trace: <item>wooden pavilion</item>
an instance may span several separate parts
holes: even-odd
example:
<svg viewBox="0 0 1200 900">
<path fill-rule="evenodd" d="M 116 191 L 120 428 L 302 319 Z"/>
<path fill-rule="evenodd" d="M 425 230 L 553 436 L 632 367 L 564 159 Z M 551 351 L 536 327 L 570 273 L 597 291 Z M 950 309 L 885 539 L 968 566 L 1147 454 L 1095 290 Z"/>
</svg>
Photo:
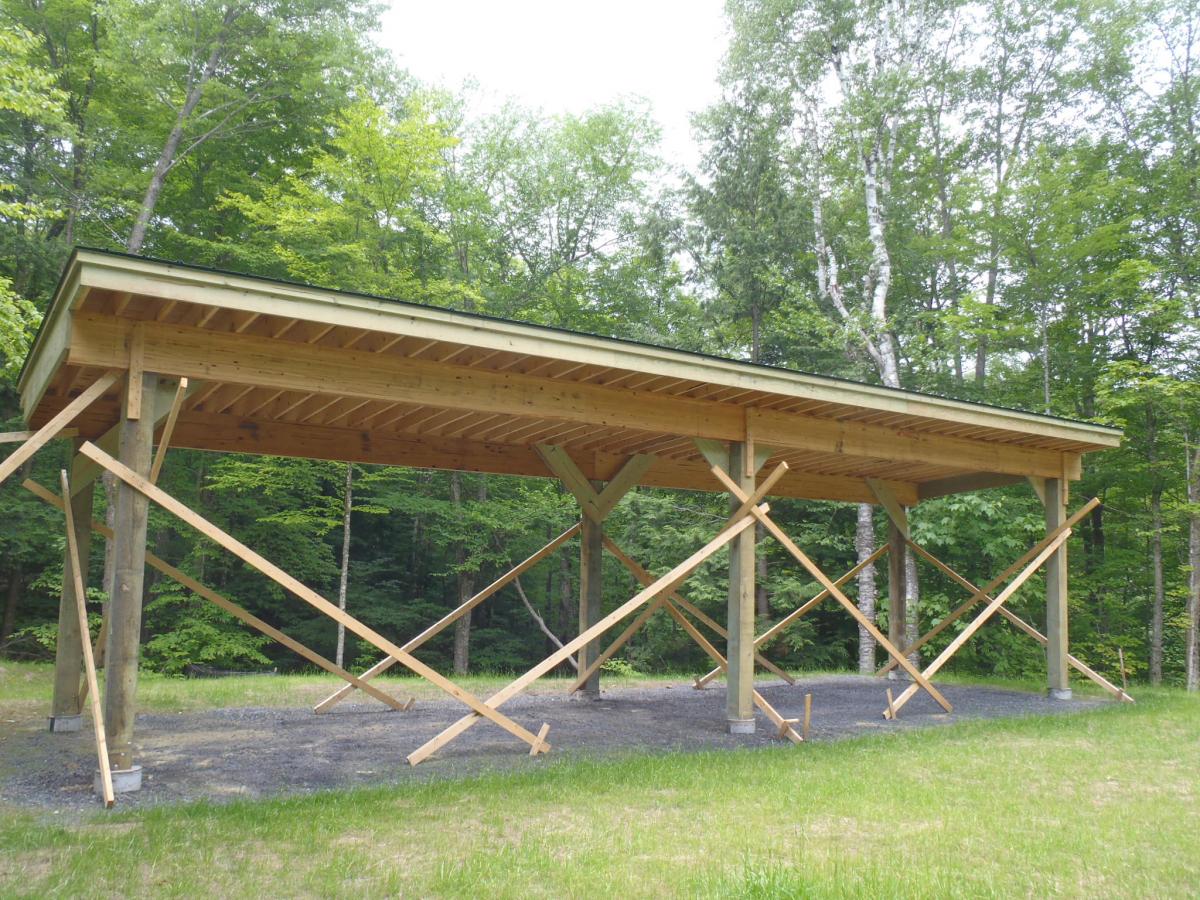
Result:
<svg viewBox="0 0 1200 900">
<path fill-rule="evenodd" d="M 1118 445 L 1122 434 L 1112 428 L 352 293 L 334 291 L 83 248 L 71 256 L 20 379 L 21 404 L 31 432 L 7 436 L 21 445 L 0 464 L 0 481 L 54 437 L 73 436 L 76 451 L 55 492 L 29 481 L 25 486 L 67 513 L 68 533 L 51 729 L 76 729 L 89 691 L 98 741 L 118 773 L 136 771 L 132 744 L 144 567 L 151 564 L 347 682 L 318 712 L 358 689 L 400 710 L 407 706 L 372 684 L 373 675 L 397 662 L 465 704 L 465 717 L 408 757 L 415 764 L 485 717 L 526 743 L 532 755 L 546 750 L 547 724 L 536 734 L 501 713 L 501 704 L 577 652 L 582 673 L 574 688 L 598 692 L 598 666 L 657 609 L 671 615 L 713 658 L 715 667 L 697 685 L 726 672 L 728 726 L 733 733 L 754 731 L 756 705 L 788 739 L 800 735 L 753 690 L 755 663 L 780 671 L 757 651 L 816 603 L 830 597 L 874 631 L 840 588 L 861 566 L 834 582 L 785 534 L 769 515 L 768 496 L 877 503 L 889 514 L 890 539 L 871 560 L 889 556 L 889 635 L 875 634 L 894 666 L 906 670 L 912 682 L 884 711 L 893 716 L 913 693 L 924 689 L 949 712 L 950 705 L 929 679 L 989 617 L 998 612 L 1046 647 L 1050 694 L 1069 697 L 1068 667 L 1075 668 L 1124 699 L 1125 695 L 1068 653 L 1066 540 L 1096 500 L 1068 514 L 1069 483 L 1080 478 L 1082 455 Z M 355 619 L 155 485 L 167 446 L 558 478 L 580 502 L 581 523 L 402 647 Z M 492 698 L 477 698 L 412 655 L 419 645 L 578 533 L 581 546 L 580 635 Z M 147 509 L 152 501 L 379 648 L 382 662 L 362 676 L 350 674 L 146 551 Z M 1046 537 L 991 583 L 977 588 L 909 540 L 905 510 L 931 497 L 1028 481 L 1046 504 Z M 603 521 L 623 494 L 636 485 L 728 492 L 731 517 L 709 543 L 660 578 L 653 578 L 604 534 Z M 984 609 L 922 673 L 907 656 L 902 568 L 906 545 L 963 586 L 970 597 L 918 643 L 923 643 L 979 603 Z M 822 586 L 823 592 L 758 638 L 754 634 L 755 525 L 762 525 Z M 115 541 L 116 581 L 99 647 L 89 646 L 81 602 L 92 530 Z M 676 591 L 694 569 L 727 543 L 731 547 L 728 621 L 715 623 Z M 600 607 L 600 561 L 607 548 L 647 587 L 607 616 Z M 1040 566 L 1046 565 L 1046 634 L 1017 618 L 1003 604 Z M 115 534 L 92 520 L 93 482 L 105 470 L 117 478 Z M 96 697 L 93 657 L 102 650 L 107 668 L 104 697 Z M 628 618 L 633 621 L 602 655 L 602 634 Z M 726 640 L 724 655 L 696 628 L 693 618 Z"/>
</svg>

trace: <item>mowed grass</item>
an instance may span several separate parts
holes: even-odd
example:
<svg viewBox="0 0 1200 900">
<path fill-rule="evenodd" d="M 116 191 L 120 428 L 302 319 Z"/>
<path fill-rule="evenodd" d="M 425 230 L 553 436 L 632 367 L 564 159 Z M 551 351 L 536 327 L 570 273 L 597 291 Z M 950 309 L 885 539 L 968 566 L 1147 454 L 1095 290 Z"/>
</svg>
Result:
<svg viewBox="0 0 1200 900">
<path fill-rule="evenodd" d="M 1115 704 L 1080 714 L 958 724 L 928 731 L 894 732 L 839 742 L 747 752 L 629 756 L 601 761 L 532 760 L 524 772 L 426 784 L 334 792 L 289 799 L 102 813 L 69 825 L 8 808 L 0 827 L 0 894 L 16 896 L 78 895 L 253 896 L 687 896 L 710 897 L 1196 896 L 1200 875 L 1200 700 L 1179 692 L 1142 690 L 1136 706 Z M 179 689 L 210 690 L 204 682 L 182 682 Z"/>
</svg>

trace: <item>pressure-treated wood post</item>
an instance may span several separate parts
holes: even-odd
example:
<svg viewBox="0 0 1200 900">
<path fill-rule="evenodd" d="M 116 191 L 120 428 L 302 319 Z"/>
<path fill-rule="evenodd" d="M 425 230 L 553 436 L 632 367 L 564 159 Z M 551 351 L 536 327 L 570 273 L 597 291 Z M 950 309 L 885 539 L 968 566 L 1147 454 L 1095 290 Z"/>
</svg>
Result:
<svg viewBox="0 0 1200 900">
<path fill-rule="evenodd" d="M 889 515 L 888 526 L 888 596 L 889 600 L 888 627 L 888 639 L 897 648 L 903 650 L 907 644 L 906 637 L 907 609 L 905 560 L 906 549 L 905 534 L 894 520 Z M 889 677 L 896 678 L 895 670 L 889 672 Z"/>
<path fill-rule="evenodd" d="M 579 635 L 585 632 L 602 618 L 603 525 L 585 514 L 582 518 L 580 557 Z M 601 651 L 600 638 L 583 646 L 578 655 L 579 672 L 586 671 L 597 659 Z M 589 676 L 580 689 L 582 693 L 594 700 L 600 695 L 600 670 L 598 666 Z M 599 492 L 602 485 L 593 481 L 592 487 Z"/>
<path fill-rule="evenodd" d="M 135 699 L 140 642 L 146 546 L 148 498 L 121 480 L 117 486 L 114 535 L 114 587 L 109 606 L 109 631 L 107 647 L 104 712 L 111 759 L 114 770 L 128 771 L 133 769 L 132 741 L 136 708 Z M 122 403 L 119 437 L 119 460 L 142 477 L 148 477 L 151 468 L 154 419 L 153 401 L 156 385 L 156 377 L 146 373 L 133 388 L 127 402 Z M 140 785 L 140 779 L 121 779 L 133 789 Z"/>
<path fill-rule="evenodd" d="M 68 560 L 69 548 L 64 548 L 64 575 L 60 597 L 52 706 L 49 726 L 51 732 L 71 732 L 80 730 L 82 722 L 80 699 L 80 679 L 83 668 L 82 640 L 91 638 L 80 634 L 78 608 Z M 91 523 L 94 491 L 90 483 L 71 498 L 82 579 L 86 587 L 91 541 Z"/>
<path fill-rule="evenodd" d="M 754 680 L 755 594 L 755 528 L 747 528 L 730 545 L 729 567 L 727 673 L 727 718 L 729 732 L 735 734 L 752 734 L 755 730 L 753 698 Z M 753 493 L 756 485 L 754 461 L 746 458 L 754 451 L 747 443 L 731 442 L 729 452 L 729 475 L 747 495 Z M 735 511 L 740 507 L 740 500 L 731 497 L 731 509 Z"/>
<path fill-rule="evenodd" d="M 1068 678 L 1068 569 L 1067 546 L 1064 542 L 1055 553 L 1048 558 L 1046 565 L 1047 642 L 1048 692 L 1052 699 L 1070 699 L 1072 695 Z M 1045 479 L 1045 517 L 1047 533 L 1060 526 L 1066 520 L 1067 482 L 1061 479 Z"/>
</svg>

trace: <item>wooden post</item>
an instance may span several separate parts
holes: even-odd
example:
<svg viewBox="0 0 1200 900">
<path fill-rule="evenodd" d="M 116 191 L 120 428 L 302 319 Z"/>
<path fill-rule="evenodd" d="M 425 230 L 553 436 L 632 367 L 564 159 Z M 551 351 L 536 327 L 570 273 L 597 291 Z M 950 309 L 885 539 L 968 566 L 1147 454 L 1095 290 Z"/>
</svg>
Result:
<svg viewBox="0 0 1200 900">
<path fill-rule="evenodd" d="M 1046 562 L 1046 617 L 1048 692 L 1051 699 L 1070 700 L 1072 695 L 1068 677 L 1068 583 L 1067 547 L 1064 542 Z M 1059 478 L 1045 479 L 1045 519 L 1047 533 L 1057 528 L 1066 520 L 1067 482 Z"/>
<path fill-rule="evenodd" d="M 603 559 L 603 523 L 585 514 L 582 519 L 580 555 L 579 625 L 577 634 L 584 634 L 602 617 L 603 585 L 602 581 Z M 581 648 L 578 658 L 579 672 L 587 671 L 597 659 L 601 650 L 599 637 Z M 600 694 L 600 670 L 597 666 L 589 675 L 580 688 L 581 692 L 591 699 L 598 699 Z M 598 491 L 600 483 L 593 483 L 593 487 Z"/>
<path fill-rule="evenodd" d="M 114 587 L 109 606 L 110 623 L 106 656 L 105 721 L 113 767 L 117 770 L 130 770 L 133 766 L 132 742 L 136 707 L 135 702 L 142 613 L 148 507 L 148 498 L 123 481 L 117 485 L 114 536 Z M 119 436 L 119 460 L 142 477 L 148 477 L 151 468 L 154 421 L 152 402 L 156 386 L 156 376 L 144 373 L 139 390 L 128 392 L 138 397 L 140 406 L 135 419 L 129 416 L 128 404 L 123 402 Z"/>
<path fill-rule="evenodd" d="M 736 734 L 752 734 L 755 730 L 753 697 L 754 682 L 755 592 L 755 529 L 746 529 L 730 544 L 727 625 L 728 636 L 727 657 L 728 664 L 726 712 L 729 732 Z M 729 475 L 747 496 L 755 492 L 755 477 L 753 473 L 753 447 L 745 442 L 730 442 Z M 733 512 L 740 508 L 743 502 L 734 496 L 730 501 Z"/>
<path fill-rule="evenodd" d="M 582 512 L 579 623 L 579 634 L 587 633 L 602 616 L 603 523 L 618 502 L 639 480 L 656 459 L 652 455 L 637 454 L 629 458 L 606 485 L 597 481 L 589 482 L 567 452 L 561 446 L 537 445 L 535 449 L 548 468 L 576 498 Z M 579 650 L 578 671 L 589 674 L 582 682 L 582 691 L 591 698 L 598 698 L 600 691 L 599 666 L 595 665 L 600 655 L 599 635 Z"/>
<path fill-rule="evenodd" d="M 70 577 L 71 568 L 70 547 L 64 547 L 64 574 L 60 598 L 50 732 L 79 730 L 82 711 L 80 681 L 83 663 L 82 640 L 90 640 L 90 635 L 82 635 L 79 630 L 79 620 L 74 585 L 76 580 Z M 80 581 L 86 586 L 91 544 L 91 520 L 94 491 L 91 485 L 70 500 L 75 524 L 75 538 L 80 568 Z"/>
</svg>

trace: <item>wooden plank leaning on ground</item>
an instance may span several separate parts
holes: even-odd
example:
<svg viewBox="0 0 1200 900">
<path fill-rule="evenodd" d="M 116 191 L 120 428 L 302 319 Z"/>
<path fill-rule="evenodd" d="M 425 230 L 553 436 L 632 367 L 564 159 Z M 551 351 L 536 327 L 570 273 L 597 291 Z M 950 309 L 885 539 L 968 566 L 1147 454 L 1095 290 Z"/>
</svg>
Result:
<svg viewBox="0 0 1200 900">
<path fill-rule="evenodd" d="M 272 626 L 147 550 L 146 563 L 191 591 L 215 604 L 220 608 L 328 672 L 353 684 L 362 680 Z M 38 483 L 28 479 L 22 484 L 25 488 L 48 504 L 63 512 L 64 506 L 62 499 Z M 395 709 L 404 710 L 411 708 L 414 700 L 403 703 L 371 685 L 363 684 L 363 690 Z M 91 529 L 108 540 L 112 539 L 113 531 L 105 525 L 93 520 L 90 524 Z"/>
<path fill-rule="evenodd" d="M 952 712 L 952 705 L 882 633 L 868 617 L 864 615 L 824 573 L 782 530 L 766 513 L 754 507 L 750 512 L 818 582 L 874 637 L 878 645 L 895 658 L 916 683 L 928 693 L 947 712 Z M 744 502 L 747 498 L 745 492 L 719 467 L 714 466 L 711 470 L 715 476 L 736 499 Z"/>
<path fill-rule="evenodd" d="M 17 450 L 0 462 L 0 483 L 2 483 L 49 441 L 59 436 L 74 419 L 115 384 L 122 374 L 119 370 L 109 370 L 66 406 L 41 428 L 32 434 Z"/>
<path fill-rule="evenodd" d="M 971 596 L 952 611 L 935 626 L 906 649 L 910 653 L 914 653 L 960 618 L 975 604 L 989 597 L 992 592 L 1038 554 L 1065 529 L 1072 528 L 1100 503 L 1098 499 L 1093 499 L 1035 545 L 982 588 L 976 588 Z M 941 568 L 942 564 L 917 545 L 913 544 L 914 550 Z M 894 660 L 879 669 L 875 675 L 882 675 L 894 668 L 896 664 Z M 1017 617 L 1006 609 L 1002 608 L 1001 613 L 1015 625 Z"/>
<path fill-rule="evenodd" d="M 1056 536 L 1017 576 L 1003 591 L 996 595 L 979 615 L 948 644 L 946 648 L 926 667 L 922 674 L 925 678 L 932 678 L 954 655 L 991 617 L 1045 562 L 1057 549 L 1069 539 L 1072 531 L 1068 528 L 1058 532 Z M 884 714 L 885 718 L 894 719 L 899 711 L 916 692 L 915 685 L 909 685 L 888 707 Z"/>
<path fill-rule="evenodd" d="M 540 747 L 539 752 L 546 752 L 550 746 L 527 729 L 485 704 L 481 700 L 406 652 L 397 645 L 344 611 L 265 558 L 138 474 L 90 443 L 84 443 L 78 451 L 96 462 L 126 483 L 298 597 L 336 621 L 341 622 L 348 630 L 372 644 L 468 707 L 533 747 Z"/>
<path fill-rule="evenodd" d="M 400 647 L 407 652 L 413 652 L 426 642 L 549 555 L 578 532 L 582 524 L 576 523 L 529 557 L 507 572 Z M 315 713 L 322 713 L 350 695 L 354 689 L 354 685 L 346 685 L 313 707 Z M 361 679 L 365 681 L 375 677 L 395 664 L 397 660 L 389 655 L 363 673 Z"/>
<path fill-rule="evenodd" d="M 657 596 L 678 586 L 700 565 L 747 528 L 752 526 L 754 518 L 748 514 L 728 524 L 708 543 L 618 608 L 485 701 L 494 710 L 517 694 L 637 609 Z M 459 720 L 409 755 L 408 760 L 412 765 L 416 765 L 479 721 L 479 715 L 471 714 Z"/>
<path fill-rule="evenodd" d="M 82 645 L 85 676 L 90 689 L 93 724 L 104 803 L 108 809 L 115 804 L 115 798 L 105 732 L 103 712 L 99 693 L 95 662 L 92 650 L 86 607 L 86 597 L 73 514 L 68 502 L 62 507 L 65 514 L 68 567 L 74 590 Z M 64 496 L 70 497 L 70 488 L 66 470 L 61 470 L 61 483 Z"/>
<path fill-rule="evenodd" d="M 824 600 L 830 596 L 829 590 L 823 590 L 790 613 L 755 639 L 754 645 L 756 649 L 773 639 L 780 633 Z M 889 545 L 884 544 L 875 551 L 839 578 L 832 583 L 839 588 L 889 551 Z M 722 669 L 716 668 L 695 680 L 694 687 L 699 690 L 720 674 Z"/>
<path fill-rule="evenodd" d="M 973 595 L 972 604 L 978 600 L 990 602 L 993 598 L 921 547 L 910 541 L 910 545 L 916 553 L 924 558 Z M 1123 688 L 1119 688 L 1072 655 L 1068 654 L 1068 664 L 1112 695 L 1125 702 L 1133 703 L 1134 699 Z M 1019 629 L 1044 647 L 1047 643 L 1047 638 L 1039 631 L 1006 607 L 1002 606 L 998 609 L 998 613 Z"/>
</svg>

